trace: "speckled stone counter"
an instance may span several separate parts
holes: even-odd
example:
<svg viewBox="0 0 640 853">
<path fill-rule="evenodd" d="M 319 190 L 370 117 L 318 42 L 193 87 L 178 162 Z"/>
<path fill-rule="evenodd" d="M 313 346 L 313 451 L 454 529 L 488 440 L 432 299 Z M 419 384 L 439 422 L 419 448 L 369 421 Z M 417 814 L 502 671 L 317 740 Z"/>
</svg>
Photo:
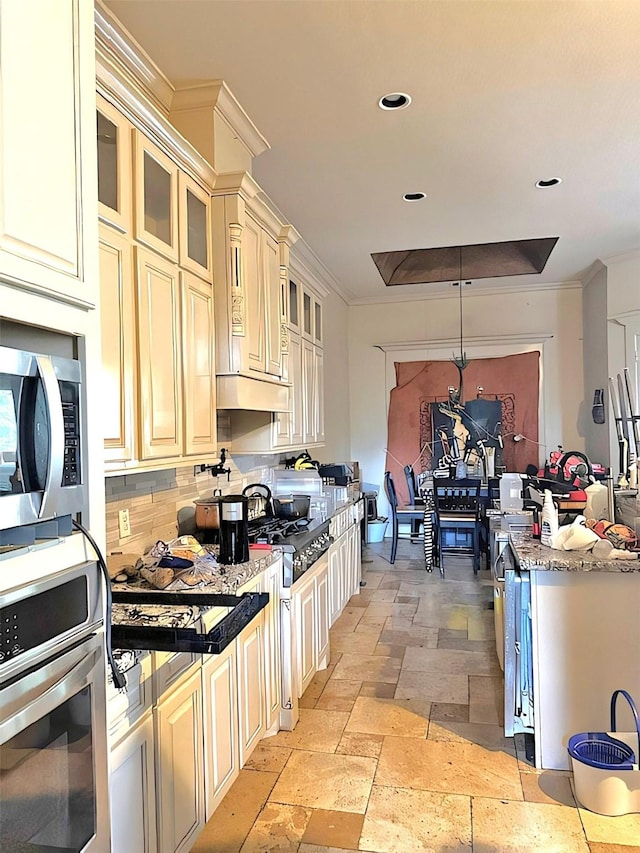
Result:
<svg viewBox="0 0 640 853">
<path fill-rule="evenodd" d="M 590 551 L 563 551 L 550 548 L 533 539 L 529 532 L 515 532 L 511 531 L 509 539 L 514 553 L 521 569 L 531 571 L 593 572 L 624 573 L 640 572 L 640 559 L 630 552 L 630 559 L 605 560 L 594 557 Z"/>
</svg>

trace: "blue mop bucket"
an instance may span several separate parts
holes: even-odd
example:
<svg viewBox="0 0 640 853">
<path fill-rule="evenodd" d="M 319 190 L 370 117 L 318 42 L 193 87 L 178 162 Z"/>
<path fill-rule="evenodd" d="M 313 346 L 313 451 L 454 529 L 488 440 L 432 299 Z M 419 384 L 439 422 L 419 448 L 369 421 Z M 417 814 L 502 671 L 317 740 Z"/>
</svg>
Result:
<svg viewBox="0 0 640 853">
<path fill-rule="evenodd" d="M 637 709 L 631 696 L 625 690 L 615 690 L 611 700 L 611 732 L 582 732 L 569 737 L 568 750 L 572 763 L 577 798 L 586 808 L 600 814 L 613 816 L 640 811 L 640 773 L 638 762 L 640 755 L 640 722 Z M 619 694 L 625 697 L 630 706 L 636 726 L 636 733 L 621 733 L 617 731 L 616 705 Z M 631 745 L 637 736 L 638 757 Z"/>
</svg>

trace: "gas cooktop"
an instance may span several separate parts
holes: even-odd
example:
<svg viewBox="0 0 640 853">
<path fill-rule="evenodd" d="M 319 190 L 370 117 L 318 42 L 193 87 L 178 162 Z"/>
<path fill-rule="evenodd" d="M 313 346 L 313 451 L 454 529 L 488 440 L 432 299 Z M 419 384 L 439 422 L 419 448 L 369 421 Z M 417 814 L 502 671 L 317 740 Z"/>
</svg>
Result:
<svg viewBox="0 0 640 853">
<path fill-rule="evenodd" d="M 321 519 L 309 519 L 305 518 L 294 520 L 263 516 L 262 518 L 256 519 L 249 524 L 249 540 L 251 544 L 264 543 L 276 545 L 284 551 L 295 552 L 303 549 L 328 530 L 329 522 Z"/>
</svg>

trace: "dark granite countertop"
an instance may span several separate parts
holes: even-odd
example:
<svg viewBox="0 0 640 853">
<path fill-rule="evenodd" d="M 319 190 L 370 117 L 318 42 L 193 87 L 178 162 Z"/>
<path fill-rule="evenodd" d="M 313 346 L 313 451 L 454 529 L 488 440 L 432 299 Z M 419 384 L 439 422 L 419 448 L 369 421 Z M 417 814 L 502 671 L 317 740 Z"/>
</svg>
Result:
<svg viewBox="0 0 640 853">
<path fill-rule="evenodd" d="M 534 540 L 529 532 L 511 532 L 509 538 L 513 550 L 521 569 L 526 570 L 549 571 L 586 572 L 592 571 L 616 573 L 640 573 L 640 559 L 634 554 L 630 553 L 629 559 L 604 560 L 596 558 L 590 551 L 568 551 L 556 550 L 541 544 L 538 540 Z"/>
</svg>

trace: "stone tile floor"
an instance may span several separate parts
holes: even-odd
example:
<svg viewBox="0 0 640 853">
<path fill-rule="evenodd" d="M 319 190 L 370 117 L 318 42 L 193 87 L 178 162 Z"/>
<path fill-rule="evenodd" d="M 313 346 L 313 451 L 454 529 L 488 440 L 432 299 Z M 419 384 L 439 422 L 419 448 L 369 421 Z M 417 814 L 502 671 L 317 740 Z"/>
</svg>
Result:
<svg viewBox="0 0 640 853">
<path fill-rule="evenodd" d="M 367 585 L 349 603 L 331 631 L 331 660 L 328 669 L 318 673 L 301 699 L 300 721 L 294 732 L 281 732 L 262 741 L 192 849 L 192 853 L 336 853 L 359 850 L 371 853 L 463 853 L 629 853 L 640 850 L 640 814 L 608 819 L 576 807 L 569 773 L 534 770 L 515 741 L 503 738 L 502 677 L 495 653 L 491 584 L 488 571 L 473 577 L 469 558 L 447 557 L 446 579 L 425 572 L 418 545 L 400 542 L 395 566 L 388 564 L 389 543 L 369 546 L 363 551 L 363 577 Z"/>
</svg>

